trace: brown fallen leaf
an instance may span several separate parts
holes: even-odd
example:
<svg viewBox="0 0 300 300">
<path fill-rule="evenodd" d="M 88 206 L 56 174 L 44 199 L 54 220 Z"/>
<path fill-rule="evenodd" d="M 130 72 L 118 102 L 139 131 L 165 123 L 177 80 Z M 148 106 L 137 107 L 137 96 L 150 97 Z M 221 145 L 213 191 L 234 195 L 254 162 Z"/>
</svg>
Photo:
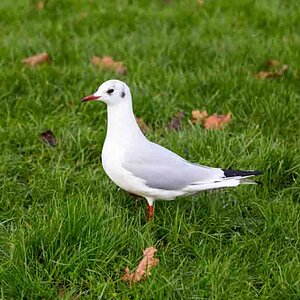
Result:
<svg viewBox="0 0 300 300">
<path fill-rule="evenodd" d="M 154 255 L 157 250 L 155 247 L 151 246 L 147 248 L 146 248 L 143 253 L 143 257 L 134 273 L 130 273 L 130 271 L 128 267 L 125 268 L 125 274 L 120 278 L 124 281 L 127 281 L 129 285 L 132 283 L 136 283 L 144 279 L 146 279 L 146 277 L 150 275 L 150 271 L 152 267 L 156 266 L 159 262 L 159 259 L 155 258 L 154 259 Z"/>
<path fill-rule="evenodd" d="M 113 71 L 121 75 L 123 75 L 127 73 L 127 69 L 123 64 L 123 63 L 118 61 L 114 61 L 112 57 L 110 56 L 104 56 L 101 58 L 97 56 L 93 56 L 92 59 L 92 64 L 104 70 Z"/>
<path fill-rule="evenodd" d="M 283 64 L 279 61 L 277 60 L 268 60 L 266 63 L 267 68 L 270 68 L 275 67 Z"/>
<path fill-rule="evenodd" d="M 51 61 L 49 55 L 46 53 L 41 53 L 24 59 L 23 58 L 22 63 L 24 63 L 32 67 L 33 67 L 39 64 L 44 63 L 51 63 Z"/>
<path fill-rule="evenodd" d="M 261 71 L 257 73 L 256 72 L 255 77 L 258 79 L 263 79 L 272 78 L 273 76 L 273 72 L 263 71 Z"/>
<path fill-rule="evenodd" d="M 169 123 L 167 127 L 172 130 L 174 130 L 178 131 L 182 128 L 181 127 L 182 124 L 181 124 L 185 114 L 183 113 L 185 112 L 179 111 L 181 112 L 177 112 Z"/>
<path fill-rule="evenodd" d="M 230 122 L 231 118 L 231 114 L 229 113 L 225 115 L 219 115 L 215 114 L 206 118 L 204 121 L 204 127 L 207 129 L 220 129 L 224 128 L 225 125 Z"/>
<path fill-rule="evenodd" d="M 192 123 L 195 124 L 203 124 L 204 120 L 208 117 L 208 114 L 206 110 L 205 111 L 193 110 L 192 113 Z"/>
<path fill-rule="evenodd" d="M 54 147 L 58 144 L 56 139 L 52 131 L 50 130 L 46 130 L 46 131 L 41 133 L 40 136 L 41 140 L 46 144 L 50 146 Z"/>
<path fill-rule="evenodd" d="M 209 116 L 206 110 L 204 111 L 203 111 L 196 110 L 192 111 L 192 120 L 191 120 L 193 124 L 201 124 L 207 129 L 220 129 L 224 128 L 225 125 L 230 122 L 231 118 L 231 114 L 229 113 L 225 115 L 218 115 L 216 114 Z"/>
<path fill-rule="evenodd" d="M 270 60 L 266 62 L 266 66 L 267 70 L 261 71 L 255 74 L 255 77 L 258 79 L 270 79 L 274 78 L 281 77 L 284 75 L 288 68 L 288 65 L 284 64 L 277 60 Z"/>
<path fill-rule="evenodd" d="M 143 118 L 140 118 L 136 117 L 136 120 L 140 128 L 144 133 L 149 131 L 149 127 L 147 125 L 144 121 Z"/>
<path fill-rule="evenodd" d="M 282 66 L 277 72 L 277 73 L 279 76 L 283 76 L 284 74 L 288 69 L 289 68 L 288 65 L 285 64 L 283 65 Z"/>
<path fill-rule="evenodd" d="M 36 5 L 36 10 L 39 11 L 45 8 L 45 2 L 47 1 L 44 0 L 39 1 Z"/>
<path fill-rule="evenodd" d="M 269 71 L 261 71 L 257 73 L 256 73 L 255 77 L 258 79 L 270 79 L 280 77 L 282 77 L 287 69 L 288 69 L 288 66 L 286 65 L 284 65 L 281 69 L 275 72 Z"/>
</svg>

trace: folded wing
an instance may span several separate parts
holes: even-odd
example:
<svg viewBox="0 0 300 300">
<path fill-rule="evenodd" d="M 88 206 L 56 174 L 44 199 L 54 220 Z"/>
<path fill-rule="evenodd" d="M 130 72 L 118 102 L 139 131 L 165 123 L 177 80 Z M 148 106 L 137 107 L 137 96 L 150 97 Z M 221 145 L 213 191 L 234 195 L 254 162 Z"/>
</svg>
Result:
<svg viewBox="0 0 300 300">
<path fill-rule="evenodd" d="M 123 167 L 137 177 L 143 179 L 148 187 L 156 189 L 173 190 L 179 190 L 193 184 L 209 183 L 222 180 L 224 177 L 224 171 L 219 168 L 212 168 L 191 163 L 185 160 L 171 151 L 157 144 L 147 141 L 147 144 L 140 144 L 133 149 L 132 147 L 124 156 L 122 163 Z"/>
</svg>

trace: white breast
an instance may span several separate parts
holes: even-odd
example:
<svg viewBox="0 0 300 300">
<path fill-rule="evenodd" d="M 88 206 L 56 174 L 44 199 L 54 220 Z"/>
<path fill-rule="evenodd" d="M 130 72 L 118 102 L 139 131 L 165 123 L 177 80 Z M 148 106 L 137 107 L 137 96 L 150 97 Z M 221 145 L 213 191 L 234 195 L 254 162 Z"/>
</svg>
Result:
<svg viewBox="0 0 300 300">
<path fill-rule="evenodd" d="M 147 188 L 141 179 L 136 178 L 132 174 L 122 167 L 121 160 L 122 162 L 122 149 L 119 149 L 114 145 L 106 141 L 104 144 L 102 152 L 102 161 L 103 167 L 106 173 L 113 182 L 120 187 L 125 190 L 129 192 L 134 194 L 143 195 L 145 190 Z"/>
<path fill-rule="evenodd" d="M 121 188 L 128 192 L 145 197 L 150 197 L 154 199 L 159 199 L 172 200 L 178 196 L 179 196 L 185 193 L 181 191 L 169 191 L 151 188 L 146 185 L 144 180 L 133 176 L 133 174 L 122 167 L 122 150 L 117 150 L 109 143 L 105 142 L 102 152 L 102 161 L 103 167 L 106 173 L 113 182 Z"/>
</svg>

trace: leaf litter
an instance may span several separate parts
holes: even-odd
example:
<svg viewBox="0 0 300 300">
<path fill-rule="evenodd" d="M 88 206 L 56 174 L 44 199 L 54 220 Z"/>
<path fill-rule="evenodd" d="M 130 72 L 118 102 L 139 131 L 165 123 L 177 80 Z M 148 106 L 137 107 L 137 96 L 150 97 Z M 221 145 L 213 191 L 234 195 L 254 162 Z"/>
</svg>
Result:
<svg viewBox="0 0 300 300">
<path fill-rule="evenodd" d="M 34 66 L 44 63 L 51 63 L 51 61 L 48 53 L 44 52 L 27 58 L 24 58 L 22 61 L 22 63 L 26 64 L 32 67 L 36 67 Z"/>
<path fill-rule="evenodd" d="M 203 0 L 197 0 L 197 4 L 199 7 L 203 7 L 205 3 L 205 1 Z"/>
<path fill-rule="evenodd" d="M 54 147 L 58 144 L 57 140 L 54 135 L 52 131 L 50 130 L 46 130 L 46 131 L 41 133 L 40 136 L 41 140 L 46 144 L 52 147 Z"/>
<path fill-rule="evenodd" d="M 182 125 L 182 121 L 185 115 L 186 114 L 182 111 L 180 111 L 176 113 L 167 126 L 169 129 L 179 131 L 181 129 Z"/>
<path fill-rule="evenodd" d="M 46 1 L 44 0 L 39 1 L 36 5 L 36 10 L 39 11 L 43 10 L 45 7 Z"/>
<path fill-rule="evenodd" d="M 219 114 L 208 115 L 207 111 L 206 110 L 202 111 L 198 110 L 193 110 L 192 113 L 192 118 L 191 120 L 193 124 L 200 124 L 204 126 L 204 128 L 209 129 L 222 129 L 231 121 L 232 117 L 231 113 L 227 113 L 226 115 L 217 115 Z"/>
<path fill-rule="evenodd" d="M 131 273 L 128 267 L 125 268 L 125 274 L 121 277 L 122 280 L 127 282 L 129 286 L 133 283 L 137 283 L 141 281 L 141 280 L 145 280 L 150 274 L 150 270 L 159 263 L 159 259 L 154 257 L 155 252 L 157 252 L 156 248 L 152 246 L 146 248 L 143 253 L 143 257 L 136 269 L 135 272 Z"/>
<path fill-rule="evenodd" d="M 287 64 L 284 64 L 277 60 L 268 60 L 266 63 L 266 70 L 261 71 L 255 74 L 255 77 L 258 79 L 262 80 L 267 79 L 271 79 L 281 77 L 285 74 L 289 67 Z"/>
<path fill-rule="evenodd" d="M 202 124 L 204 119 L 208 117 L 208 114 L 206 110 L 205 111 L 193 110 L 192 113 L 192 123 L 195 124 Z"/>
<path fill-rule="evenodd" d="M 117 74 L 124 75 L 127 73 L 127 69 L 122 62 L 113 60 L 114 59 L 110 56 L 102 56 L 104 57 L 93 56 L 92 59 L 92 64 L 99 68 L 104 70 L 116 72 Z"/>
<path fill-rule="evenodd" d="M 204 121 L 204 127 L 207 129 L 223 129 L 225 125 L 229 123 L 231 119 L 231 115 L 232 114 L 228 113 L 225 115 L 219 115 L 215 114 L 206 118 Z"/>
</svg>

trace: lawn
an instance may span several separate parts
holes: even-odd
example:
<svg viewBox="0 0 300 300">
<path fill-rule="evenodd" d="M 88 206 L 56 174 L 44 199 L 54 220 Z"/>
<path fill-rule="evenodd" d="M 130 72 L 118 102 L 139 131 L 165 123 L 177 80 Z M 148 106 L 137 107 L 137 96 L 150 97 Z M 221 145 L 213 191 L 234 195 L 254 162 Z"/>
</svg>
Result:
<svg viewBox="0 0 300 300">
<path fill-rule="evenodd" d="M 296 0 L 247 0 L 191 1 L 133 0 L 116 1 L 48 0 L 43 9 L 37 10 L 37 1 L 23 0 L 1 0 L 0 5 L 1 38 L 0 101 L 0 182 L 1 192 L 0 217 L 0 299 L 282 299 L 300 299 L 300 234 L 299 230 L 300 208 L 300 112 L 300 3 Z M 193 197 L 177 199 L 173 202 L 157 201 L 154 222 L 146 222 L 146 201 L 129 195 L 112 183 L 103 171 L 100 156 L 106 130 L 106 107 L 100 103 L 80 103 L 81 98 L 95 91 L 102 82 L 112 78 L 119 78 L 131 87 L 135 113 L 149 125 L 148 138 L 169 148 L 193 162 L 226 168 L 263 170 L 262 186 L 243 186 L 215 192 L 205 192 Z M 143 249 L 155 245 L 160 263 L 146 280 L 130 287 L 121 280 L 125 267 L 134 269 L 142 256 Z M 190 121 L 191 112 L 196 109 L 222 114 L 230 112 L 234 119 L 222 130 L 208 130 L 199 125 L 193 126 Z M 121 75 L 99 69 L 91 64 L 92 55 L 109 55 L 126 65 L 129 73 Z M 275 59 L 289 66 L 283 77 L 261 80 L 253 75 L 265 69 L 266 60 Z M 42 52 L 48 52 L 53 62 L 32 68 L 23 64 L 21 59 Z M 186 112 L 181 131 L 170 130 L 166 126 L 178 111 Z M 50 128 L 58 140 L 57 147 L 51 147 L 40 141 L 39 134 Z"/>
</svg>

